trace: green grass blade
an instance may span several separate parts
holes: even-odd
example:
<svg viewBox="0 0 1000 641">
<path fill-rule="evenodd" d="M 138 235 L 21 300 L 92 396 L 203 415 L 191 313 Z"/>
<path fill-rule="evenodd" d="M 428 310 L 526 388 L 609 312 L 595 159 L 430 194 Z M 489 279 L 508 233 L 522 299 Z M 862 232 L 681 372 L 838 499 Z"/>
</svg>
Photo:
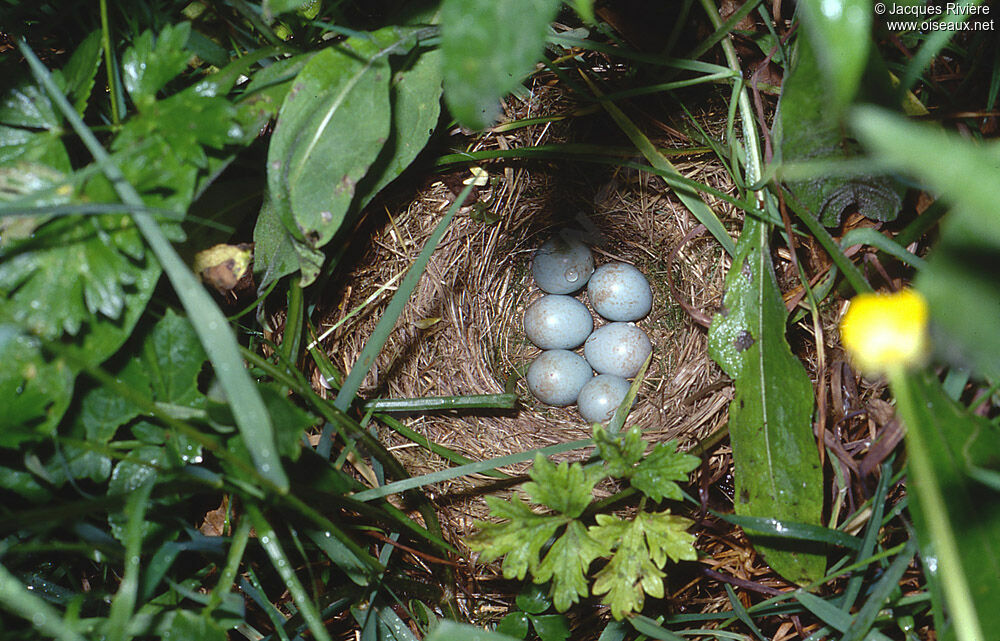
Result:
<svg viewBox="0 0 1000 641">
<path fill-rule="evenodd" d="M 915 539 L 910 538 L 907 543 L 903 553 L 896 557 L 890 566 L 875 585 L 870 588 L 868 599 L 855 616 L 852 623 L 845 632 L 841 641 L 861 641 L 867 638 L 871 629 L 885 602 L 899 586 L 899 582 L 910 563 L 916 551 Z"/>
<path fill-rule="evenodd" d="M 661 154 L 646 136 L 617 105 L 607 100 L 593 82 L 585 76 L 586 81 L 607 112 L 652 166 L 661 171 L 681 177 L 681 175 L 665 156 Z M 674 191 L 682 202 L 692 213 L 698 221 L 702 223 L 731 256 L 735 254 L 735 244 L 714 211 L 708 206 L 694 190 L 674 187 Z"/>
<path fill-rule="evenodd" d="M 437 443 L 431 441 L 425 436 L 411 429 L 390 416 L 379 414 L 375 418 L 402 436 L 449 461 L 458 465 L 464 465 L 474 463 L 475 461 Z M 488 470 L 482 473 L 495 478 L 510 478 L 510 476 L 498 471 Z"/>
<path fill-rule="evenodd" d="M 448 620 L 442 620 L 433 626 L 430 633 L 425 637 L 425 641 L 518 641 L 517 639 L 497 632 L 492 632 L 472 625 L 460 623 Z"/>
<path fill-rule="evenodd" d="M 30 621 L 39 633 L 61 641 L 86 641 L 84 637 L 79 634 L 64 621 L 59 612 L 44 600 L 25 587 L 19 579 L 8 571 L 4 566 L 0 564 L 0 606 L 9 611 Z"/>
<path fill-rule="evenodd" d="M 353 495 L 352 498 L 359 501 L 369 501 L 407 490 L 459 477 L 482 472 L 500 467 L 534 459 L 536 454 L 549 455 L 592 446 L 593 439 L 583 439 L 517 453 L 444 470 L 387 484 L 387 485 L 363 491 Z"/>
<path fill-rule="evenodd" d="M 334 406 L 342 412 L 350 406 L 375 360 L 392 331 L 406 303 L 416 286 L 433 252 L 440 241 L 451 221 L 474 186 L 470 183 L 462 191 L 429 237 L 423 249 L 407 273 L 366 343 L 354 366 L 352 367 L 334 401 Z M 324 429 L 324 436 L 316 450 L 322 455 L 328 457 L 331 446 L 330 437 L 332 430 Z"/>
<path fill-rule="evenodd" d="M 128 623 L 134 611 L 137 599 L 140 575 L 140 558 L 143 536 L 144 517 L 154 483 L 146 482 L 130 494 L 125 506 L 126 515 L 124 569 L 123 577 L 112 603 L 107 621 L 107 638 L 111 641 L 120 641 L 132 637 L 128 632 Z"/>
<path fill-rule="evenodd" d="M 639 633 L 661 641 L 683 641 L 684 638 L 664 628 L 654 620 L 642 615 L 635 615 L 627 619 L 634 629 Z"/>
<path fill-rule="evenodd" d="M 223 568 L 215 587 L 210 595 L 209 599 L 202 612 L 203 616 L 209 616 L 212 611 L 221 604 L 225 595 L 229 593 L 238 573 L 249 538 L 251 524 L 249 519 L 240 519 L 230 541 L 227 560 Z"/>
<path fill-rule="evenodd" d="M 392 413 L 424 412 L 433 411 L 475 409 L 513 409 L 517 404 L 518 398 L 517 394 L 485 394 L 483 395 L 448 396 L 435 397 L 375 399 L 368 401 L 361 407 L 365 411 Z"/>
<path fill-rule="evenodd" d="M 840 531 L 812 524 L 769 518 L 729 514 L 717 514 L 722 519 L 758 534 L 762 534 L 772 538 L 776 538 L 818 543 L 856 550 L 861 547 L 861 542 L 858 538 Z"/>
<path fill-rule="evenodd" d="M 323 623 L 322 617 L 295 573 L 291 561 L 286 555 L 279 542 L 277 534 L 258 507 L 252 503 L 248 503 L 245 508 L 249 517 L 253 524 L 260 542 L 282 580 L 309 629 L 318 641 L 332 641 Z"/>
<path fill-rule="evenodd" d="M 263 401 L 241 360 L 238 344 L 223 314 L 209 294 L 172 247 L 153 218 L 147 213 L 135 211 L 133 220 L 165 271 L 190 318 L 197 334 L 216 371 L 225 392 L 235 420 L 258 471 L 281 492 L 287 491 L 288 480 L 283 470 L 275 444 L 272 423 Z M 36 78 L 44 87 L 114 186 L 120 198 L 128 205 L 145 208 L 142 199 L 54 83 L 48 71 L 27 44 L 22 39 L 17 45 L 28 62 Z"/>
<path fill-rule="evenodd" d="M 724 584 L 726 593 L 734 612 L 736 616 L 754 635 L 758 640 L 765 641 L 765 637 L 753 621 L 749 614 L 742 604 L 730 584 Z"/>
<path fill-rule="evenodd" d="M 850 230 L 841 237 L 841 247 L 845 250 L 854 245 L 870 245 L 896 258 L 902 262 L 916 269 L 921 270 L 926 266 L 926 261 L 908 251 L 894 241 L 870 227 L 861 227 Z"/>
</svg>

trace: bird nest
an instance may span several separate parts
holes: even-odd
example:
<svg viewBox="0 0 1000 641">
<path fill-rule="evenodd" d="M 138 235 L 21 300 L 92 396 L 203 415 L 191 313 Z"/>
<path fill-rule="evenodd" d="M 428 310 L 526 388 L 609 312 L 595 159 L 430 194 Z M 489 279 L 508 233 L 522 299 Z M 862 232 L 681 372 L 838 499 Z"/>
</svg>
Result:
<svg viewBox="0 0 1000 641">
<path fill-rule="evenodd" d="M 554 233 L 572 229 L 592 247 L 597 265 L 616 260 L 635 265 L 648 277 L 655 297 L 652 312 L 638 323 L 652 339 L 653 356 L 627 424 L 640 426 L 651 442 L 677 438 L 685 449 L 723 424 L 732 388 L 719 384 L 723 374 L 706 355 L 706 329 L 689 312 L 719 307 L 729 260 L 717 242 L 701 232 L 698 223 L 659 177 L 630 169 L 564 161 L 550 164 L 500 163 L 481 165 L 473 174 L 465 167 L 433 178 L 403 200 L 385 199 L 369 211 L 365 231 L 354 236 L 369 241 L 342 261 L 334 289 L 326 292 L 328 314 L 321 324 L 322 345 L 338 369 L 350 371 L 396 288 L 467 178 L 488 176 L 486 184 L 465 202 L 435 250 L 417 286 L 360 391 L 363 398 L 406 398 L 517 392 L 520 401 L 516 409 L 430 412 L 401 417 L 408 427 L 425 438 L 473 460 L 484 460 L 592 436 L 592 429 L 574 407 L 549 407 L 532 398 L 522 374 L 539 351 L 524 336 L 522 321 L 525 308 L 541 295 L 530 274 L 532 252 Z M 471 520 L 487 515 L 476 488 L 486 480 L 475 476 L 450 480 L 426 488 L 444 510 L 443 523 L 457 538 L 471 531 Z M 452 464 L 418 444 L 387 429 L 380 435 L 413 476 L 441 470 Z M 722 164 L 703 154 L 674 161 L 681 174 L 727 192 L 733 188 Z M 491 133 L 476 140 L 476 149 L 506 149 L 542 141 L 552 130 L 528 128 L 513 134 Z M 707 200 L 722 220 L 738 225 L 728 203 Z M 524 473 L 528 463 L 502 468 L 509 473 Z M 665 140 L 663 146 L 678 146 L 691 141 Z M 559 456 L 580 459 L 580 452 Z"/>
</svg>

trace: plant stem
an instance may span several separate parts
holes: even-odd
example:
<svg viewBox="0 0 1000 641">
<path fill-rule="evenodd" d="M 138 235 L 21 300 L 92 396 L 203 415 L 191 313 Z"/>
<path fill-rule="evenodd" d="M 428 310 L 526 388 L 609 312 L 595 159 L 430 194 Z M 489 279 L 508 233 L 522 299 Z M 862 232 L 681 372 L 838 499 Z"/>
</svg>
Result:
<svg viewBox="0 0 1000 641">
<path fill-rule="evenodd" d="M 951 616 L 958 641 L 984 641 L 972 595 L 963 570 L 955 533 L 950 525 L 946 501 L 934 479 L 933 458 L 919 425 L 920 418 L 915 410 L 916 404 L 920 401 L 913 396 L 909 376 L 900 368 L 895 368 L 887 373 L 899 413 L 907 426 L 906 441 L 908 456 L 908 465 L 912 478 L 911 486 L 925 514 L 932 541 L 937 551 L 940 575 L 945 599 L 951 610 Z"/>
</svg>

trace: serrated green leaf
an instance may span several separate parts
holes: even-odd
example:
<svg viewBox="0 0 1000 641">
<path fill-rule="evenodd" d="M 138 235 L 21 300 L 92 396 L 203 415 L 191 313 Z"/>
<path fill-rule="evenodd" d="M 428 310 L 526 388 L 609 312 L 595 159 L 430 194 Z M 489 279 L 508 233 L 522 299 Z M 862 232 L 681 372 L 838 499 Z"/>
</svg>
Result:
<svg viewBox="0 0 1000 641">
<path fill-rule="evenodd" d="M 570 464 L 564 461 L 556 465 L 547 460 L 543 455 L 537 454 L 532 469 L 529 474 L 533 481 L 524 484 L 524 489 L 535 503 L 544 505 L 570 518 L 577 518 L 593 499 L 592 494 L 593 488 L 602 476 L 600 471 L 592 468 L 588 470 L 578 463 Z"/>
<path fill-rule="evenodd" d="M 480 530 L 466 540 L 470 549 L 480 551 L 483 561 L 491 561 L 505 555 L 502 567 L 505 578 L 523 580 L 529 570 L 534 573 L 540 563 L 540 553 L 542 548 L 561 525 L 566 524 L 566 517 L 534 513 L 529 505 L 514 495 L 509 502 L 495 497 L 485 497 L 492 516 L 507 520 L 501 523 L 479 522 L 475 524 Z"/>
<path fill-rule="evenodd" d="M 0 98 L 0 123 L 30 129 L 53 130 L 60 128 L 62 120 L 57 113 L 50 99 L 38 85 L 28 78 L 18 78 L 13 82 L 11 87 Z"/>
<path fill-rule="evenodd" d="M 148 260 L 137 261 L 121 251 L 136 241 L 139 233 L 127 215 L 103 215 L 77 218 L 65 217 L 52 220 L 38 228 L 30 238 L 0 246 L 0 292 L 9 307 L 10 319 L 22 324 L 44 338 L 55 339 L 65 333 L 76 336 L 83 325 L 101 322 L 101 318 L 117 321 L 139 282 L 154 272 L 159 274 L 159 267 Z"/>
<path fill-rule="evenodd" d="M 697 553 L 694 547 L 695 536 L 686 531 L 694 524 L 691 520 L 683 517 L 671 515 L 669 509 L 662 512 L 640 512 L 636 518 L 636 522 L 640 524 L 644 532 L 646 543 L 653 561 L 657 566 L 662 567 L 668 558 L 675 563 L 684 560 L 692 561 L 697 559 Z"/>
<path fill-rule="evenodd" d="M 281 108 L 268 153 L 268 186 L 275 213 L 296 242 L 314 251 L 325 245 L 339 228 L 353 200 L 357 186 L 381 151 L 390 133 L 391 110 L 389 92 L 391 73 L 388 57 L 392 53 L 403 53 L 412 46 L 414 30 L 388 27 L 370 34 L 370 38 L 352 37 L 337 47 L 322 50 L 307 62 L 296 78 Z M 302 285 L 310 284 L 317 274 L 303 274 Z"/>
<path fill-rule="evenodd" d="M 590 527 L 590 535 L 610 548 L 617 548 L 608 564 L 596 574 L 593 589 L 595 595 L 606 595 L 601 601 L 609 606 L 615 619 L 621 620 L 627 616 L 642 609 L 646 592 L 655 598 L 663 598 L 663 580 L 666 574 L 654 564 L 645 541 L 641 523 L 637 520 L 625 521 L 615 516 L 598 514 L 597 525 Z"/>
<path fill-rule="evenodd" d="M 0 171 L 8 177 L 4 179 L 5 183 L 19 174 L 24 173 L 24 169 L 19 169 L 15 163 L 25 163 L 29 165 L 39 166 L 66 173 L 71 170 L 70 160 L 62 141 L 62 135 L 56 131 L 33 131 L 0 125 Z M 19 185 L 12 189 L 7 185 L 1 185 L 4 195 L 29 193 L 37 190 L 28 190 Z M 26 201 L 20 200 L 21 204 L 28 205 Z M 37 200 L 30 203 L 36 204 Z"/>
<path fill-rule="evenodd" d="M 551 581 L 551 594 L 556 611 L 564 612 L 581 597 L 588 597 L 588 583 L 585 574 L 594 560 L 609 553 L 610 549 L 593 539 L 579 520 L 572 520 L 568 525 L 565 532 L 556 540 L 546 554 L 543 561 L 533 572 L 535 582 L 541 583 Z"/>
<path fill-rule="evenodd" d="M 637 426 L 633 426 L 620 435 L 610 435 L 602 425 L 594 425 L 594 440 L 599 454 L 605 465 L 606 473 L 614 478 L 624 478 L 630 476 L 636 463 L 640 461 L 647 445 L 642 438 L 641 429 Z"/>
<path fill-rule="evenodd" d="M 0 361 L 3 365 L 0 369 L 0 398 L 5 399 L 4 408 L 0 415 L 0 448 L 17 448 L 26 442 L 38 440 L 52 433 L 68 407 L 72 393 L 75 372 L 62 360 L 52 360 L 45 357 L 37 340 L 24 334 L 18 325 L 3 322 L 0 326 Z"/>
<path fill-rule="evenodd" d="M 158 476 L 158 470 L 168 464 L 163 448 L 151 446 L 139 446 L 131 451 L 128 456 L 114 467 L 108 486 L 108 495 L 128 496 L 147 483 L 154 484 Z M 112 535 L 121 542 L 126 543 L 128 520 L 127 511 L 109 512 L 108 521 Z M 146 521 L 140 526 L 143 538 L 158 527 L 153 521 Z"/>
<path fill-rule="evenodd" d="M 152 31 L 146 30 L 136 38 L 132 47 L 127 49 L 122 58 L 122 78 L 126 89 L 137 106 L 141 110 L 155 103 L 157 93 L 170 81 L 185 69 L 192 54 L 184 49 L 189 36 L 191 24 L 187 22 L 181 22 L 175 25 L 166 25 L 155 38 Z"/>
<path fill-rule="evenodd" d="M 499 99 L 515 88 L 530 71 L 541 56 L 549 24 L 555 17 L 560 5 L 559 0 L 507 0 L 503 2 L 478 3 L 474 7 L 464 0 L 444 0 L 441 9 L 442 43 L 445 95 L 450 110 L 461 124 L 476 130 L 492 125 L 499 113 Z"/>
<path fill-rule="evenodd" d="M 813 401 L 812 386 L 802 364 L 792 353 L 785 338 L 786 309 L 776 283 L 768 245 L 769 226 L 748 217 L 741 234 L 733 264 L 726 279 L 726 291 L 722 308 L 715 316 L 709 330 L 709 354 L 735 382 L 735 397 L 730 406 L 730 435 L 734 458 L 736 493 L 735 507 L 737 514 L 792 520 L 820 526 L 823 500 L 823 479 L 811 423 Z M 776 547 L 757 545 L 773 569 L 795 583 L 806 583 L 822 578 L 826 560 L 822 554 Z"/>
<path fill-rule="evenodd" d="M 692 455 L 676 451 L 676 440 L 658 444 L 654 448 L 636 467 L 630 478 L 631 485 L 656 502 L 664 499 L 679 500 L 683 498 L 681 490 L 677 483 L 687 481 L 691 471 L 698 467 L 700 459 Z"/>
<path fill-rule="evenodd" d="M 96 75 L 100 65 L 102 49 L 101 44 L 101 30 L 95 30 L 85 37 L 61 71 L 69 98 L 77 112 L 82 115 L 86 109 L 87 103 L 95 82 Z"/>
<path fill-rule="evenodd" d="M 303 436 L 306 430 L 317 423 L 316 417 L 295 405 L 285 388 L 275 385 L 261 385 L 261 394 L 275 427 L 275 444 L 280 455 L 287 457 L 293 461 L 297 460 L 302 449 Z"/>
</svg>

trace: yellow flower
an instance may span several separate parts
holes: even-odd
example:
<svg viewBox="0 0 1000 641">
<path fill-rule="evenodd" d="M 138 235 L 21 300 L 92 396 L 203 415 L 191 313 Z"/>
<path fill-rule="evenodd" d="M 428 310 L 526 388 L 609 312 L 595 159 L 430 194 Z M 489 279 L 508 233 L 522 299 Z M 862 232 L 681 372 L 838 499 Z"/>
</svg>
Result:
<svg viewBox="0 0 1000 641">
<path fill-rule="evenodd" d="M 917 291 L 906 289 L 896 293 L 864 293 L 853 298 L 840 324 L 841 339 L 853 362 L 861 372 L 869 374 L 880 374 L 896 368 L 908 368 L 920 365 L 925 359 L 929 346 L 927 334 L 928 312 L 926 301 Z"/>
</svg>

